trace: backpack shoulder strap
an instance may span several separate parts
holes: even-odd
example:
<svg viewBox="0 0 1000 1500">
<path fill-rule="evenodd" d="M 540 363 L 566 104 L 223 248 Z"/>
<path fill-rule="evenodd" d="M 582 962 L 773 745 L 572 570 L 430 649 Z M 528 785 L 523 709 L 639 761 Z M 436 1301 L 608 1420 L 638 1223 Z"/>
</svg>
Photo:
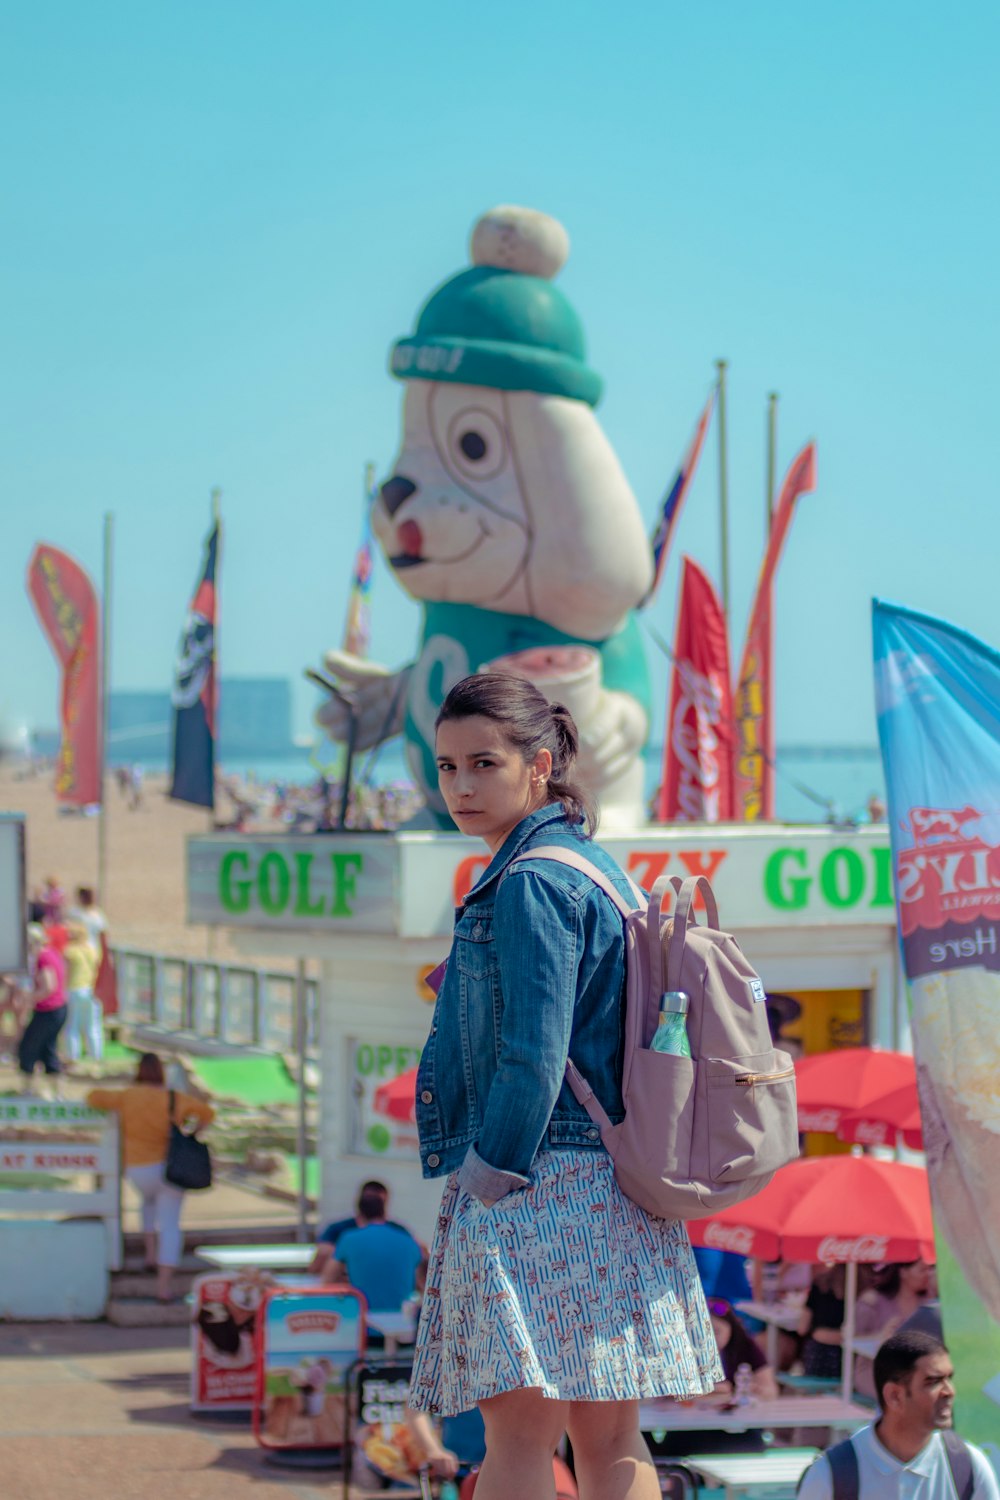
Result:
<svg viewBox="0 0 1000 1500">
<path fill-rule="evenodd" d="M 635 906 L 629 906 L 608 877 L 591 862 L 575 851 L 558 846 L 538 846 L 525 851 L 511 861 L 511 865 L 532 858 L 547 859 L 574 868 L 588 877 L 607 895 L 624 919 L 645 903 L 645 898 L 637 886 L 626 876 L 635 898 Z M 591 1087 L 569 1058 L 565 1070 L 566 1081 L 579 1104 L 584 1108 L 599 1130 L 606 1145 L 613 1127 L 610 1120 Z"/>
<path fill-rule="evenodd" d="M 638 887 L 625 875 L 634 896 L 634 902 L 631 907 L 620 894 L 610 879 L 584 856 L 571 849 L 555 846 L 536 846 L 516 856 L 511 865 L 533 858 L 540 858 L 563 864 L 579 871 L 591 879 L 612 901 L 624 918 L 633 911 L 645 903 L 645 899 Z"/>
<path fill-rule="evenodd" d="M 952 1478 L 958 1500 L 971 1500 L 975 1486 L 975 1478 L 972 1459 L 968 1446 L 961 1437 L 951 1429 L 944 1429 L 940 1434 L 946 1451 Z"/>
<path fill-rule="evenodd" d="M 828 1449 L 825 1455 L 830 1466 L 833 1486 L 833 1500 L 858 1500 L 860 1485 L 860 1475 L 857 1455 L 852 1439 L 848 1438 Z"/>
</svg>

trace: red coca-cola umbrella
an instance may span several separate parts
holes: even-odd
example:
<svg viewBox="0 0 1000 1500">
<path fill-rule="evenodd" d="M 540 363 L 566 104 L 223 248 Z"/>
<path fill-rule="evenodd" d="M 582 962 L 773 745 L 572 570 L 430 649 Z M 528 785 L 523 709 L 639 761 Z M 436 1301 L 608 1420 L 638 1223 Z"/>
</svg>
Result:
<svg viewBox="0 0 1000 1500">
<path fill-rule="evenodd" d="M 409 1124 L 415 1124 L 415 1093 L 418 1068 L 414 1067 L 378 1087 L 374 1097 L 374 1108 L 376 1112 L 390 1119 Z"/>
<path fill-rule="evenodd" d="M 768 1260 L 781 1259 L 802 1262 L 846 1263 L 847 1267 L 844 1331 L 843 1398 L 850 1398 L 857 1268 L 858 1262 L 935 1261 L 933 1222 L 926 1169 L 865 1156 L 841 1155 L 801 1159 L 780 1169 L 766 1188 L 749 1200 L 689 1224 L 692 1243 Z"/>
<path fill-rule="evenodd" d="M 897 1136 L 901 1136 L 906 1146 L 914 1150 L 923 1150 L 923 1138 L 921 1114 L 916 1088 L 907 1085 L 870 1103 L 862 1109 L 846 1111 L 841 1114 L 837 1130 L 840 1139 L 868 1146 L 895 1146 Z"/>
<path fill-rule="evenodd" d="M 864 1047 L 842 1049 L 799 1058 L 796 1063 L 796 1081 L 799 1129 L 836 1134 L 843 1112 L 862 1110 L 888 1094 L 908 1086 L 916 1099 L 916 1076 L 914 1059 L 910 1054 Z"/>
</svg>

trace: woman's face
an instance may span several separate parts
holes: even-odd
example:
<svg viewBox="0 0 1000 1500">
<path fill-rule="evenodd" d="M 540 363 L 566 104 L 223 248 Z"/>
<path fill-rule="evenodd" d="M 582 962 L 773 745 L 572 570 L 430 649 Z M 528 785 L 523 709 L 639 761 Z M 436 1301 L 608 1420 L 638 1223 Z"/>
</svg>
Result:
<svg viewBox="0 0 1000 1500">
<path fill-rule="evenodd" d="M 552 764 L 551 753 L 543 748 L 530 764 L 508 741 L 499 724 L 484 715 L 442 722 L 437 731 L 436 750 L 439 786 L 449 813 L 462 832 L 484 839 L 493 854 L 497 852 L 512 829 L 526 816 L 548 801 L 547 786 Z"/>
<path fill-rule="evenodd" d="M 927 1296 L 931 1288 L 931 1269 L 921 1258 L 909 1265 L 903 1266 L 900 1271 L 900 1286 L 915 1296 Z"/>
</svg>

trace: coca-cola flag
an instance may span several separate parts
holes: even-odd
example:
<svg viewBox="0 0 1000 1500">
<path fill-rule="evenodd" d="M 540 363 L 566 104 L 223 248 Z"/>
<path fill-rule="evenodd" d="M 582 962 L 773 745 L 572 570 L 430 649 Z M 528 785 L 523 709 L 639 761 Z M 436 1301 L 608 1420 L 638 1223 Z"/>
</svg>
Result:
<svg viewBox="0 0 1000 1500">
<path fill-rule="evenodd" d="M 671 694 L 664 738 L 664 766 L 656 814 L 660 822 L 691 821 L 715 822 L 733 817 L 732 776 L 733 725 L 728 642 L 725 618 L 713 585 L 701 568 L 685 555 L 675 641 Z"/>
<path fill-rule="evenodd" d="M 954 626 L 923 614 L 875 601 L 873 619 L 878 726 L 887 788 L 899 935 L 909 988 L 923 1132 L 934 1209 L 945 1331 L 957 1372 L 963 1436 L 993 1439 L 1000 1428 L 1000 996 L 1000 654 Z"/>
<path fill-rule="evenodd" d="M 93 585 L 82 567 L 66 553 L 46 544 L 37 544 L 28 565 L 27 588 L 44 631 L 61 668 L 60 715 L 61 740 L 56 769 L 56 793 L 60 802 L 83 807 L 102 802 L 102 735 L 100 645 L 100 605 Z"/>
<path fill-rule="evenodd" d="M 735 758 L 735 818 L 744 821 L 768 820 L 774 818 L 774 735 L 772 659 L 772 598 L 774 577 L 799 496 L 816 488 L 816 445 L 811 442 L 796 456 L 784 480 L 775 509 L 746 638 L 734 704 L 737 727 L 737 744 Z"/>
<path fill-rule="evenodd" d="M 207 540 L 202 571 L 190 605 L 178 651 L 172 697 L 174 712 L 174 738 L 171 798 L 207 808 L 214 808 L 214 771 L 217 706 L 216 670 L 217 564 L 220 536 L 220 524 L 217 520 Z"/>
</svg>

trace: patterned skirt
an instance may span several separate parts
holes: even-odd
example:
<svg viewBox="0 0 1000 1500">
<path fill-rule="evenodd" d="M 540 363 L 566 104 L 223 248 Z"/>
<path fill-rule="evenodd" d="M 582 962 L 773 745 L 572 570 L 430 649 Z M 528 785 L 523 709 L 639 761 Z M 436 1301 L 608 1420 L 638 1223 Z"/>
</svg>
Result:
<svg viewBox="0 0 1000 1500">
<path fill-rule="evenodd" d="M 539 1153 L 527 1184 L 488 1209 L 447 1178 L 430 1257 L 411 1380 L 411 1404 L 417 1409 L 452 1416 L 490 1397 L 520 1388 L 538 1387 L 552 1399 L 600 1401 L 705 1394 L 722 1376 L 715 1340 L 686 1230 L 681 1222 L 655 1219 L 623 1195 L 615 1180 L 611 1158 L 603 1151 L 562 1150 Z"/>
</svg>

